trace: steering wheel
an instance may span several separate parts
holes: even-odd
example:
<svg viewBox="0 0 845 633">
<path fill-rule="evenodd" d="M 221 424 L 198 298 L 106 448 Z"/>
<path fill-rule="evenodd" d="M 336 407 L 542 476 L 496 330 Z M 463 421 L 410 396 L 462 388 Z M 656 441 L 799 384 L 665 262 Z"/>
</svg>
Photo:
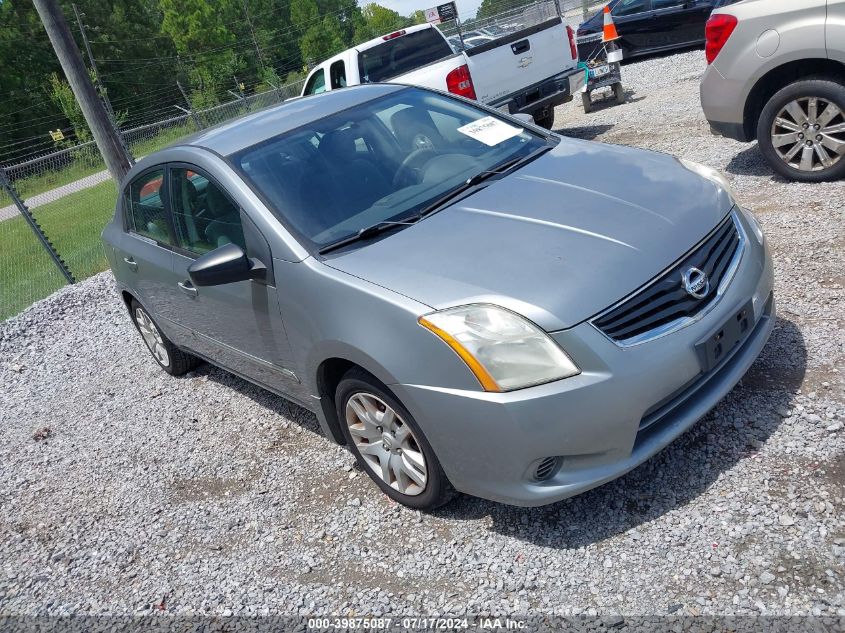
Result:
<svg viewBox="0 0 845 633">
<path fill-rule="evenodd" d="M 413 150 L 402 162 L 395 173 L 393 180 L 393 187 L 400 187 L 412 184 L 418 184 L 421 180 L 419 172 L 420 168 L 436 154 L 436 150 L 429 147 L 424 147 Z"/>
</svg>

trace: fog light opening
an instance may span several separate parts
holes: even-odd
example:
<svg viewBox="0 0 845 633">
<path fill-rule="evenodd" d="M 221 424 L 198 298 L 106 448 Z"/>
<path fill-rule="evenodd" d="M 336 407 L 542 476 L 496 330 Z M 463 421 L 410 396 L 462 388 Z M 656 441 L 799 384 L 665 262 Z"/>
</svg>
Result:
<svg viewBox="0 0 845 633">
<path fill-rule="evenodd" d="M 547 457 L 540 461 L 537 466 L 534 473 L 534 477 L 536 481 L 547 481 L 554 477 L 558 470 L 560 465 L 560 458 L 556 457 Z"/>
</svg>

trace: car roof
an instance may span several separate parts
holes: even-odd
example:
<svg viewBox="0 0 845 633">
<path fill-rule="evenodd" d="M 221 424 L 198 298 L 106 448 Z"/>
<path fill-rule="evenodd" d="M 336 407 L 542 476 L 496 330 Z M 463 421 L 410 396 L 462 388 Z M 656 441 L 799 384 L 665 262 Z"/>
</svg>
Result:
<svg viewBox="0 0 845 633">
<path fill-rule="evenodd" d="M 170 146 L 171 147 L 188 146 L 204 148 L 221 155 L 226 156 L 288 131 L 304 126 L 335 113 L 405 88 L 405 86 L 385 84 L 368 84 L 333 90 L 323 93 L 295 99 L 248 114 L 196 133 Z"/>
</svg>

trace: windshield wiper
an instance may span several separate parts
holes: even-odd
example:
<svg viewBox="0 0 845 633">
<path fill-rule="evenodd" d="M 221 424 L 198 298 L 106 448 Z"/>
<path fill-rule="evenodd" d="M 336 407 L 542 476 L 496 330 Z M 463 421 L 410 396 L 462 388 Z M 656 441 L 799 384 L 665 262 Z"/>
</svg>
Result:
<svg viewBox="0 0 845 633">
<path fill-rule="evenodd" d="M 414 224 L 419 220 L 419 216 L 415 216 L 409 221 L 382 221 L 363 228 L 356 232 L 346 237 L 331 243 L 319 249 L 319 254 L 324 254 L 340 248 L 351 243 L 362 240 L 368 239 L 386 231 L 393 229 L 398 226 L 409 226 Z"/>
<path fill-rule="evenodd" d="M 548 144 L 536 149 L 525 156 L 506 160 L 491 169 L 482 171 L 472 176 L 465 181 L 419 211 L 418 215 L 419 219 L 443 209 L 457 197 L 475 187 L 491 177 L 505 173 L 520 165 L 527 163 L 554 147 L 554 145 Z"/>
</svg>

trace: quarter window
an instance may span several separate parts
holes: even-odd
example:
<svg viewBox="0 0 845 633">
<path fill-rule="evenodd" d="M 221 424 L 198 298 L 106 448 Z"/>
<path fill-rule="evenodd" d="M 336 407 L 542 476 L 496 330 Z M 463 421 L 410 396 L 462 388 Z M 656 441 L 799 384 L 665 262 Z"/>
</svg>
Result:
<svg viewBox="0 0 845 633">
<path fill-rule="evenodd" d="M 245 250 L 245 243 L 240 210 L 222 190 L 202 174 L 187 168 L 171 168 L 172 187 L 171 191 L 174 222 L 178 248 L 200 255 L 232 242 Z"/>
<path fill-rule="evenodd" d="M 173 245 L 172 233 L 167 215 L 164 198 L 164 169 L 149 172 L 143 175 L 130 184 L 127 193 L 127 201 L 128 213 L 127 224 L 129 229 L 138 234 L 147 237 L 164 244 Z"/>
<path fill-rule="evenodd" d="M 308 81 L 304 94 L 308 95 L 321 93 L 326 91 L 324 70 L 321 67 Z"/>
</svg>

